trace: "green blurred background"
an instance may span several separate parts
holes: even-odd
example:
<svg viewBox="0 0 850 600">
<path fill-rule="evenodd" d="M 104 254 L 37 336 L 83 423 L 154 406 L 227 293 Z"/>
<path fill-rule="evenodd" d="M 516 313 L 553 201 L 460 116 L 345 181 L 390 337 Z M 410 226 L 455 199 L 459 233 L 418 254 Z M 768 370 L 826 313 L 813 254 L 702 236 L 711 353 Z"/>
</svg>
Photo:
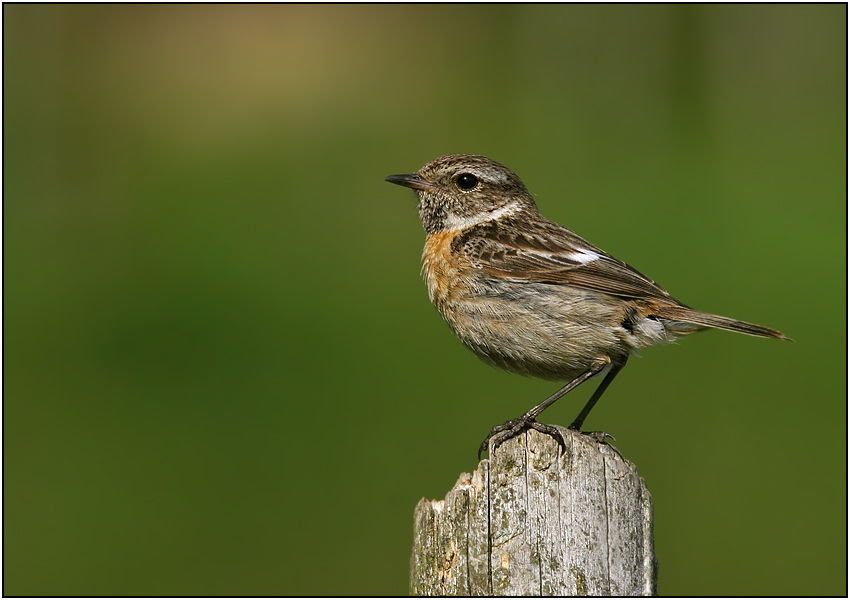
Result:
<svg viewBox="0 0 850 600">
<path fill-rule="evenodd" d="M 797 341 L 790 344 L 714 331 L 647 352 L 621 375 L 586 424 L 615 433 L 622 453 L 637 464 L 654 497 L 662 595 L 846 595 L 846 5 L 220 6 L 4 6 L 5 293 L 4 562 L 6 595 L 406 595 L 414 506 L 420 497 L 442 498 L 462 472 L 476 468 L 476 447 L 491 426 L 526 411 L 558 386 L 491 370 L 460 345 L 431 306 L 418 270 L 423 239 L 412 193 L 383 182 L 387 174 L 412 171 L 445 152 L 485 153 L 517 171 L 535 195 L 543 213 L 647 273 L 689 305 L 780 329 Z M 593 390 L 589 386 L 547 410 L 545 421 L 568 424 Z"/>
</svg>

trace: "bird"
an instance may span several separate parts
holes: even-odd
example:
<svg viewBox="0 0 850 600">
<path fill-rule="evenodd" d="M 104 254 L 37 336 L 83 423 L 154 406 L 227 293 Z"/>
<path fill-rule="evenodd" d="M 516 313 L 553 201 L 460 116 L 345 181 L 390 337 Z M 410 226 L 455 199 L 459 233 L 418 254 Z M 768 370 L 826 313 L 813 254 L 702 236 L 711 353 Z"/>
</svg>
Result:
<svg viewBox="0 0 850 600">
<path fill-rule="evenodd" d="M 479 448 L 479 455 L 489 447 L 491 454 L 505 441 L 529 428 L 551 436 L 565 449 L 565 441 L 558 428 L 537 421 L 538 416 L 561 397 L 595 376 L 604 377 L 569 429 L 580 432 L 588 414 L 630 358 L 651 345 L 671 341 L 708 329 L 720 329 L 760 337 L 791 340 L 778 330 L 700 311 L 678 301 L 652 279 L 568 229 L 542 216 L 528 188 L 513 171 L 486 156 L 471 154 L 447 154 L 428 163 L 417 172 L 386 176 L 385 181 L 415 190 L 418 200 L 417 208 L 426 236 L 422 259 L 422 270 L 431 302 L 463 344 L 486 363 L 506 371 L 567 384 L 519 417 L 493 427 Z M 609 433 L 584 432 L 603 444 Z"/>
</svg>

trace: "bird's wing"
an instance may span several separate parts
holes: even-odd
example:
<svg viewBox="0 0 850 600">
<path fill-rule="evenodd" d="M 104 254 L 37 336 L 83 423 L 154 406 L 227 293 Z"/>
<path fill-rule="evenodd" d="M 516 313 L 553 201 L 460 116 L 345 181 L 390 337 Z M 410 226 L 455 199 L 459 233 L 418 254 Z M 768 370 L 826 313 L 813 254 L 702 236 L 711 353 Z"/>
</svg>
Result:
<svg viewBox="0 0 850 600">
<path fill-rule="evenodd" d="M 505 219 L 482 224 L 467 232 L 459 242 L 464 253 L 473 264 L 490 275 L 520 282 L 532 282 L 567 285 L 626 298 L 659 300 L 680 304 L 663 288 L 634 268 L 608 254 L 567 229 L 553 222 L 539 218 L 533 222 Z"/>
</svg>

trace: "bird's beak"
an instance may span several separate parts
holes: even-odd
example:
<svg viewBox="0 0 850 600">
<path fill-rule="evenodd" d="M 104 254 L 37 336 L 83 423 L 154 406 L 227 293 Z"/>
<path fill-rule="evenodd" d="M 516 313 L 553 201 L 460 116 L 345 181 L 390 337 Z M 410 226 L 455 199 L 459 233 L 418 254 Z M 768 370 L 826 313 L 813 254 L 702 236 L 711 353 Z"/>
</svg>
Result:
<svg viewBox="0 0 850 600">
<path fill-rule="evenodd" d="M 399 174 L 387 176 L 384 181 L 422 191 L 434 188 L 434 184 L 426 181 L 417 173 L 411 174 Z"/>
</svg>

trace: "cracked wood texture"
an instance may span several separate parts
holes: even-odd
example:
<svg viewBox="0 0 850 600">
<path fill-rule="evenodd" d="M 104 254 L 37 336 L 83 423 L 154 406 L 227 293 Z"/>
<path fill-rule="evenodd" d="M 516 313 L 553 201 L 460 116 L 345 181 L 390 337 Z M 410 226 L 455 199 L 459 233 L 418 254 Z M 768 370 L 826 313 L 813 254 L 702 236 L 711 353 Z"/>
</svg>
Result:
<svg viewBox="0 0 850 600">
<path fill-rule="evenodd" d="M 464 473 L 443 501 L 421 500 L 416 508 L 413 553 L 411 560 L 411 594 L 420 595 L 498 596 L 503 595 L 562 596 L 624 596 L 657 595 L 657 565 L 654 553 L 652 526 L 653 516 L 651 496 L 633 464 L 623 459 L 612 447 L 563 428 L 567 452 L 561 453 L 554 439 L 531 429 L 502 444 L 489 460 L 482 460 L 474 474 Z"/>
</svg>

